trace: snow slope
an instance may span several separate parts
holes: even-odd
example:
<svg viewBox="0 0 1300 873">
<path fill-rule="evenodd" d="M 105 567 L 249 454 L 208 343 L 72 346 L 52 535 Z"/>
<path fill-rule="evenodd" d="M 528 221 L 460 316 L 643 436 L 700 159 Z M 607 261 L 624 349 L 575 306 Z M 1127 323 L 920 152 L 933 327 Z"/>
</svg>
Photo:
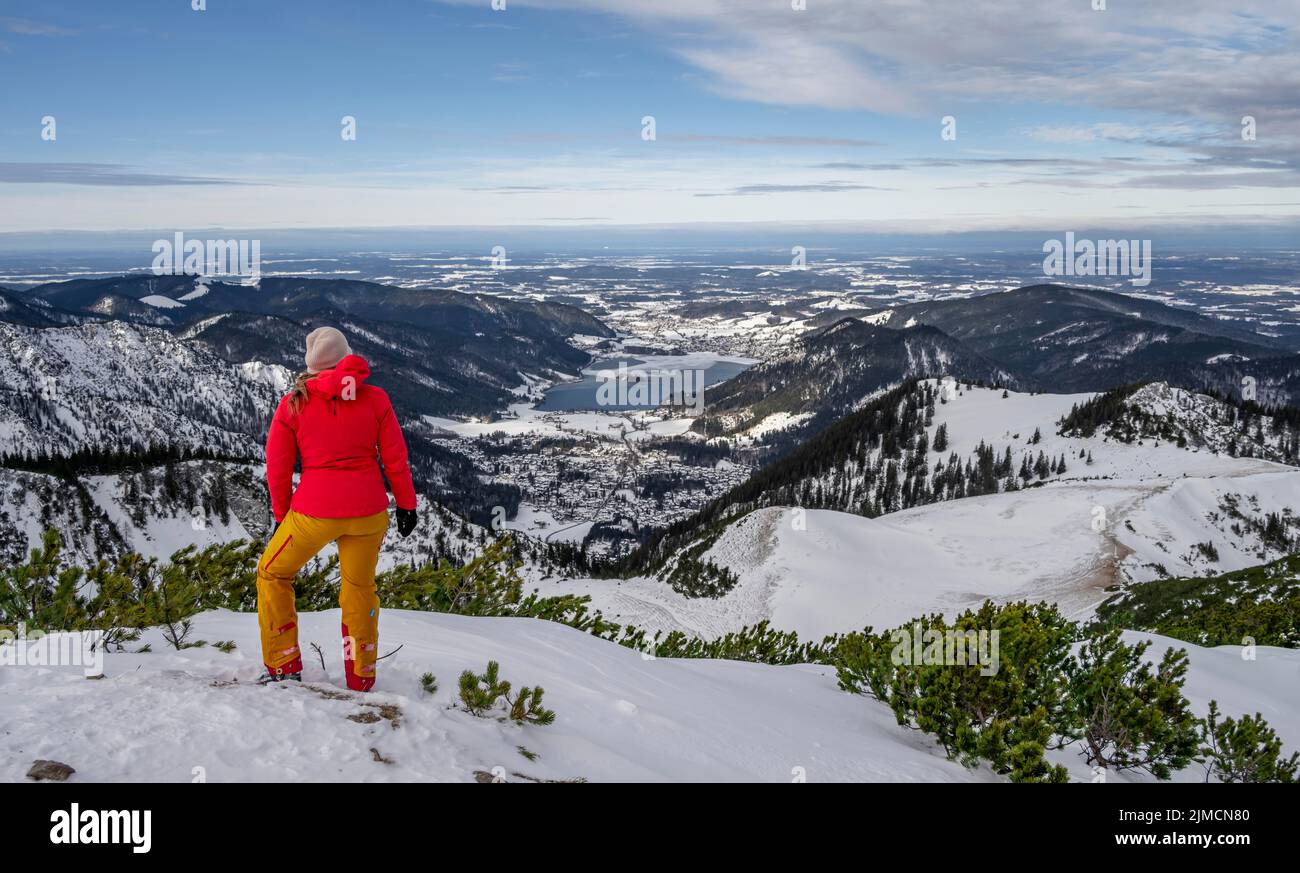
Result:
<svg viewBox="0 0 1300 873">
<path fill-rule="evenodd" d="M 30 549 L 40 546 L 45 530 L 52 528 L 61 534 L 64 561 L 85 566 L 132 550 L 148 557 L 166 558 L 182 547 L 193 545 L 200 547 L 266 535 L 270 520 L 265 497 L 264 474 L 260 466 L 208 461 L 190 461 L 173 464 L 171 470 L 169 491 L 167 468 L 161 466 L 109 475 L 89 475 L 70 480 L 58 476 L 0 468 L 0 561 L 25 561 Z M 223 493 L 227 510 L 223 514 L 212 498 Z"/>
<path fill-rule="evenodd" d="M 740 576 L 737 586 L 718 599 L 686 598 L 656 579 L 604 580 L 557 580 L 540 588 L 543 594 L 570 592 L 591 595 L 594 606 L 612 620 L 711 637 L 763 620 L 813 639 L 870 625 L 883 630 L 933 610 L 951 614 L 991 598 L 999 602 L 1027 599 L 1058 603 L 1063 613 L 1079 620 L 1088 617 L 1120 580 L 1147 581 L 1158 576 L 1154 562 L 1173 575 L 1201 575 L 1260 564 L 1279 555 L 1253 540 L 1232 537 L 1216 502 L 1221 491 L 1265 496 L 1264 501 L 1300 506 L 1300 472 L 1217 480 L 1175 480 L 1160 486 L 1102 481 L 1067 484 L 928 505 L 874 519 L 823 510 L 759 509 L 731 526 L 704 556 Z M 1196 542 L 1214 541 L 1221 557 L 1213 566 L 1193 550 Z M 1101 531 L 1092 528 L 1098 506 L 1109 523 Z"/>
<path fill-rule="evenodd" d="M 156 558 L 164 561 L 179 550 L 192 545 L 199 549 L 228 542 L 255 538 L 234 511 L 224 520 L 198 506 L 167 505 L 158 493 L 137 497 L 134 501 L 148 507 L 142 525 L 132 518 L 133 501 L 127 494 L 127 483 L 134 477 L 120 476 L 87 476 L 81 480 L 96 505 L 120 533 L 131 550 L 149 558 Z M 188 473 L 198 480 L 197 488 L 211 494 L 214 479 L 225 476 L 243 465 L 190 462 L 183 465 Z"/>
<path fill-rule="evenodd" d="M 954 613 L 986 600 L 1045 599 L 1060 603 L 1063 612 L 1080 616 L 1106 598 L 1103 588 L 1113 582 L 1102 536 L 1090 530 L 1090 512 L 1097 489 L 1078 500 L 1041 499 L 1042 490 L 931 505 L 874 519 L 823 510 L 761 509 L 732 525 L 704 556 L 738 574 L 740 582 L 718 599 L 686 598 L 657 580 L 560 580 L 539 590 L 546 594 L 555 589 L 592 595 L 593 606 L 613 620 L 656 629 L 679 630 L 710 638 L 765 619 L 808 640 L 870 626 L 890 629 L 928 612 Z"/>
<path fill-rule="evenodd" d="M 808 781 L 991 781 L 999 778 L 984 768 L 969 771 L 947 760 L 926 735 L 898 727 L 885 705 L 839 691 L 831 668 L 643 658 L 642 654 L 547 621 L 385 611 L 381 648 L 404 648 L 381 664 L 376 692 L 362 696 L 341 690 L 337 611 L 301 614 L 302 640 L 321 643 L 329 673 L 311 663 L 306 685 L 252 686 L 258 667 L 256 616 L 215 611 L 196 617 L 196 638 L 237 642 L 231 655 L 209 647 L 175 652 L 155 632 L 147 635 L 152 654 L 107 654 L 104 680 L 87 681 L 78 667 L 7 667 L 0 671 L 0 781 L 19 781 L 34 758 L 56 759 L 77 768 L 73 781 L 190 781 L 201 773 L 208 781 L 471 781 L 476 771 L 499 774 L 508 781 L 581 778 L 593 781 L 790 781 L 802 773 Z M 1186 693 L 1199 713 L 1213 696 L 1227 714 L 1261 710 L 1291 749 L 1300 741 L 1300 696 L 1275 693 L 1300 681 L 1300 651 L 1260 648 L 1257 661 L 1242 661 L 1235 650 L 1188 647 L 1192 663 Z M 499 660 L 503 677 L 517 684 L 541 684 L 557 721 L 546 728 L 479 719 L 454 706 L 456 678 L 462 669 L 481 670 L 489 659 Z M 1052 754 L 1070 768 L 1073 781 L 1091 781 L 1093 775 L 1073 749 Z M 432 698 L 422 693 L 418 677 L 428 670 L 437 675 L 441 687 Z M 1175 778 L 1196 782 L 1202 773 L 1193 767 Z M 1156 638 L 1155 655 L 1173 641 Z M 1111 777 L 1111 781 L 1139 781 L 1141 777 Z M 529 762 L 518 747 L 539 756 Z"/>
<path fill-rule="evenodd" d="M 399 655 L 382 663 L 376 694 L 327 700 L 316 689 L 339 692 L 341 671 L 338 648 L 339 613 L 301 614 L 302 641 L 318 641 L 326 652 L 332 682 L 313 662 L 306 687 L 250 685 L 258 670 L 257 624 L 254 614 L 208 613 L 198 617 L 196 635 L 210 641 L 234 639 L 239 648 L 229 656 L 209 647 L 175 652 L 152 634 L 154 654 L 106 656 L 106 680 L 86 681 L 78 668 L 5 668 L 0 675 L 0 780 L 17 781 L 36 757 L 60 760 L 77 768 L 76 780 L 190 781 L 194 767 L 203 767 L 210 781 L 471 781 L 476 770 L 524 773 L 537 779 L 789 781 L 798 766 L 814 781 L 913 779 L 955 782 L 994 777 L 949 763 L 923 736 L 897 728 L 888 710 L 837 690 L 832 670 L 818 667 L 775 668 L 737 662 L 648 660 L 637 652 L 540 619 L 489 619 L 396 611 L 382 614 L 382 649 L 404 645 Z M 489 659 L 498 660 L 505 679 L 546 688 L 545 704 L 558 713 L 554 725 L 521 727 L 478 718 L 452 708 L 458 674 L 466 668 L 481 671 Z M 370 711 L 361 702 L 397 706 L 401 725 L 349 722 L 348 716 Z M 441 688 L 431 699 L 421 693 L 418 677 L 427 670 L 437 674 Z M 531 763 L 516 750 L 519 745 L 541 756 Z M 393 764 L 374 761 L 372 747 Z"/>
<path fill-rule="evenodd" d="M 1063 454 L 1067 463 L 1066 480 L 1088 477 L 1109 477 L 1125 480 L 1144 480 L 1188 476 L 1224 476 L 1295 468 L 1256 459 L 1238 458 L 1207 449 L 1179 448 L 1171 443 L 1148 440 L 1140 444 L 1123 443 L 1098 434 L 1092 438 L 1057 436 L 1057 422 L 1077 404 L 1082 405 L 1096 394 L 1029 394 L 1010 392 L 1003 399 L 1001 389 L 959 388 L 950 379 L 934 382 L 948 402 L 936 404 L 935 420 L 928 430 L 931 442 L 940 425 L 947 425 L 949 447 L 942 455 L 954 452 L 963 458 L 971 456 L 980 441 L 993 445 L 998 452 L 1009 446 L 1017 463 L 1023 453 L 1042 453 L 1052 460 Z M 1194 415 L 1189 421 L 1197 431 L 1210 435 L 1216 429 L 1204 421 L 1204 407 L 1187 401 L 1188 393 L 1153 384 L 1135 395 L 1135 402 L 1154 413 L 1171 412 Z M 1158 398 L 1160 388 L 1181 398 L 1184 406 L 1158 406 L 1152 398 Z M 1080 452 L 1091 452 L 1093 464 L 1079 458 Z M 1216 402 L 1199 395 L 1189 395 L 1212 404 Z M 1041 441 L 1031 442 L 1036 429 Z M 1214 442 L 1226 444 L 1226 439 L 1216 438 Z"/>
<path fill-rule="evenodd" d="M 1128 580 L 1149 581 L 1160 578 L 1159 567 L 1176 576 L 1215 574 L 1262 564 L 1280 557 L 1281 553 L 1261 540 L 1259 529 L 1270 511 L 1294 517 L 1300 506 L 1300 471 L 1262 473 L 1237 477 L 1191 478 L 1170 484 L 1136 505 L 1115 530 L 1116 538 L 1134 551 L 1123 563 Z M 1211 562 L 1194 546 L 1212 542 L 1219 556 L 1216 562 Z"/>
<path fill-rule="evenodd" d="M 1230 498 L 1246 519 L 1258 526 L 1269 512 L 1300 511 L 1300 470 L 1271 462 L 1154 444 L 1127 444 L 1106 438 L 1057 437 L 1054 422 L 1089 395 L 1026 395 L 983 389 L 960 390 L 949 382 L 946 403 L 937 404 L 931 439 L 940 425 L 948 426 L 949 448 L 931 459 L 970 455 L 980 441 L 992 444 L 999 455 L 1009 445 L 1017 458 L 1024 452 L 1067 458 L 1067 472 L 1033 488 L 931 504 L 875 518 L 821 510 L 761 509 L 730 525 L 704 557 L 737 573 L 740 583 L 720 599 L 691 599 L 650 577 L 627 580 L 561 580 L 542 588 L 542 593 L 586 593 L 611 620 L 711 637 L 766 619 L 807 639 L 869 626 L 890 628 L 929 611 L 956 612 L 990 598 L 1000 601 L 1024 599 L 1055 601 L 1068 616 L 1085 619 L 1108 595 L 1107 586 L 1169 575 L 1204 575 L 1260 564 L 1280 556 L 1253 528 L 1223 509 Z M 1194 547 L 1213 542 L 1221 558 L 1212 564 Z"/>
</svg>

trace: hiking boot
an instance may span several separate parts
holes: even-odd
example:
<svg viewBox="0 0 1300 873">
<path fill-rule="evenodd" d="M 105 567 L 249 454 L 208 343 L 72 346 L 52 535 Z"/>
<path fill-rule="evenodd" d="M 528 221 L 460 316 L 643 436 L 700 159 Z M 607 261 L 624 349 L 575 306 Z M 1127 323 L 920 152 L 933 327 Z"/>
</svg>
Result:
<svg viewBox="0 0 1300 873">
<path fill-rule="evenodd" d="M 268 670 L 266 670 L 256 679 L 256 684 L 261 685 L 266 685 L 286 681 L 291 681 L 302 682 L 302 677 L 301 672 L 283 673 L 273 673 Z"/>
</svg>

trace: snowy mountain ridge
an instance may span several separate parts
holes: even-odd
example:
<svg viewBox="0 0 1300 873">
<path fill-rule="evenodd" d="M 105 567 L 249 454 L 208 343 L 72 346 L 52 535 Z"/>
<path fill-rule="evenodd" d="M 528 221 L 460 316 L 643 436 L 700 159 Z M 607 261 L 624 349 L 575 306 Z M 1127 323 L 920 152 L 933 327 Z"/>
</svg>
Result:
<svg viewBox="0 0 1300 873">
<path fill-rule="evenodd" d="M 1122 390 L 1108 393 L 1105 397 L 1114 397 L 1117 407 L 1101 427 L 1109 438 L 1130 442 L 1141 440 L 1166 440 L 1183 447 L 1292 463 L 1300 459 L 1300 429 L 1292 418 L 1250 410 L 1245 406 L 1155 381 L 1140 387 L 1121 400 Z"/>
<path fill-rule="evenodd" d="M 284 372 L 255 365 L 236 366 L 161 329 L 115 322 L 37 329 L 0 322 L 0 365 L 7 377 L 0 389 L 0 455 L 66 455 L 82 450 L 131 451 L 155 445 L 234 457 L 259 458 L 266 426 L 279 398 Z"/>
</svg>

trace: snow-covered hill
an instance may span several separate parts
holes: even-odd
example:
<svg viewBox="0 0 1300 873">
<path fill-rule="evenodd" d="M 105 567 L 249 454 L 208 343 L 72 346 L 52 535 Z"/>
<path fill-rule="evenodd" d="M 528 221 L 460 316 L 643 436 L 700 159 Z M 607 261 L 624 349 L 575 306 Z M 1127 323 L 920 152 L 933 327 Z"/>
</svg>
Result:
<svg viewBox="0 0 1300 873">
<path fill-rule="evenodd" d="M 980 442 L 1022 453 L 1067 458 L 1067 469 L 1030 488 L 934 503 L 873 518 L 838 512 L 777 507 L 759 509 L 730 524 L 702 556 L 738 575 L 736 587 L 717 599 L 684 597 L 656 578 L 556 581 L 541 591 L 586 593 L 609 618 L 655 629 L 678 630 L 710 638 L 762 620 L 812 639 L 867 626 L 885 630 L 929 611 L 956 612 L 985 600 L 1048 600 L 1074 618 L 1086 618 L 1118 585 L 1172 576 L 1218 573 L 1262 563 L 1282 555 L 1281 545 L 1266 538 L 1267 515 L 1277 513 L 1291 536 L 1300 522 L 1300 468 L 1151 441 L 1123 443 L 1098 435 L 1091 438 L 1057 436 L 1053 423 L 1091 395 L 1030 395 L 948 385 L 928 432 L 931 438 L 943 426 L 948 434 L 948 452 L 968 457 Z"/>
<path fill-rule="evenodd" d="M 0 560 L 20 562 L 39 544 L 46 529 L 56 529 L 63 541 L 65 562 L 86 565 L 131 551 L 161 559 L 188 545 L 205 546 L 265 535 L 268 521 L 260 467 L 223 462 L 191 461 L 106 475 L 90 475 L 71 478 L 0 468 Z"/>
<path fill-rule="evenodd" d="M 211 642 L 233 640 L 238 648 L 228 654 L 208 646 L 176 652 L 154 631 L 146 636 L 151 654 L 107 654 L 104 679 L 89 682 L 78 667 L 10 667 L 0 670 L 0 781 L 19 781 L 34 759 L 56 759 L 77 769 L 72 781 L 330 781 L 470 781 L 498 776 L 508 782 L 585 779 L 591 781 L 999 781 L 985 766 L 971 771 L 948 760 L 926 734 L 898 727 L 890 710 L 881 703 L 840 691 L 832 668 L 807 665 L 780 667 L 726 661 L 655 659 L 558 624 L 537 620 L 386 611 L 381 622 L 381 648 L 402 650 L 381 663 L 376 691 L 363 696 L 340 689 L 339 612 L 301 613 L 302 641 L 320 643 L 326 667 L 310 658 L 305 685 L 253 686 L 259 666 L 256 616 L 215 611 L 196 617 L 195 637 Z M 1300 651 L 1261 647 L 1256 661 L 1242 661 L 1236 649 L 1187 647 L 1191 665 L 1185 692 L 1198 714 L 1215 698 L 1226 713 L 1262 712 L 1290 750 L 1300 742 L 1300 697 L 1274 693 L 1300 681 Z M 465 669 L 481 671 L 489 659 L 499 661 L 503 679 L 545 687 L 545 704 L 557 714 L 550 727 L 524 726 L 475 717 L 456 706 L 456 677 Z M 1073 749 L 1050 754 L 1070 769 L 1073 781 L 1092 782 L 1093 774 Z M 432 697 L 422 693 L 419 676 L 434 672 L 441 687 Z M 1196 766 L 1175 774 L 1175 780 L 1198 781 L 1203 772 Z M 1178 642 L 1154 636 L 1156 655 Z M 1110 781 L 1140 781 L 1145 777 L 1110 775 Z M 1127 634 L 1129 642 L 1152 635 Z"/>
<path fill-rule="evenodd" d="M 155 445 L 187 448 L 219 455 L 255 458 L 261 453 L 261 439 L 288 373 L 270 373 L 266 368 L 236 366 L 161 329 L 113 322 L 40 329 L 0 323 L 0 367 L 6 375 L 0 386 L 0 454 L 65 454 L 84 449 L 134 449 Z"/>
<path fill-rule="evenodd" d="M 747 431 L 773 415 L 814 415 L 829 422 L 848 414 L 886 386 L 899 384 L 907 379 L 938 374 L 962 374 L 968 379 L 1001 384 L 1018 384 L 1017 378 L 1009 371 L 975 353 L 937 329 L 916 325 L 897 330 L 876 326 L 848 316 L 833 325 L 802 337 L 790 354 L 760 364 L 709 390 L 708 402 L 709 424 L 728 434 Z"/>
<path fill-rule="evenodd" d="M 1267 414 L 1257 407 L 1247 407 L 1157 381 L 1134 389 L 1119 389 L 1098 397 L 1092 410 L 1081 410 L 1063 422 L 1062 432 L 1090 435 L 1103 434 L 1110 439 L 1131 443 L 1171 443 L 1194 450 L 1265 459 L 1294 464 L 1300 456 L 1300 438 L 1295 421 L 1286 415 L 1278 416 Z"/>
<path fill-rule="evenodd" d="M 1099 431 L 1091 437 L 1057 435 L 1057 423 L 1073 409 L 1098 395 L 1090 394 L 1029 394 L 975 386 L 965 387 L 952 380 L 929 380 L 944 400 L 936 406 L 934 420 L 927 430 L 931 447 L 940 426 L 946 429 L 948 448 L 937 456 L 955 453 L 961 459 L 972 458 L 980 441 L 993 446 L 997 455 L 1009 446 L 1016 464 L 1026 455 L 1044 454 L 1048 459 L 1065 456 L 1068 472 L 1047 478 L 1064 481 L 1103 477 L 1124 480 L 1229 475 L 1296 468 L 1251 458 L 1234 458 L 1226 453 L 1232 430 L 1212 420 L 1211 411 L 1226 408 L 1221 401 L 1154 382 L 1133 395 L 1130 401 L 1158 415 L 1172 414 L 1176 423 L 1182 422 L 1184 433 L 1198 435 L 1202 441 L 1193 440 L 1181 448 L 1174 440 L 1150 439 L 1128 443 L 1113 439 Z"/>
</svg>

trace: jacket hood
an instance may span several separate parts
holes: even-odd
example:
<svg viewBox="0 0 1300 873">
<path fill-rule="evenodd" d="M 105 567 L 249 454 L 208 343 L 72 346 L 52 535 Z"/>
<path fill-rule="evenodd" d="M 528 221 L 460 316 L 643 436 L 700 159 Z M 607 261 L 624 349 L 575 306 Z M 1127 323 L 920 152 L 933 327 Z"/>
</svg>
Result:
<svg viewBox="0 0 1300 873">
<path fill-rule="evenodd" d="M 358 355 L 352 354 L 345 357 L 332 369 L 321 372 L 306 383 L 309 392 L 330 398 L 340 397 L 349 386 L 354 390 L 366 381 L 370 373 L 367 362 Z M 343 399 L 354 399 L 350 397 Z"/>
</svg>

